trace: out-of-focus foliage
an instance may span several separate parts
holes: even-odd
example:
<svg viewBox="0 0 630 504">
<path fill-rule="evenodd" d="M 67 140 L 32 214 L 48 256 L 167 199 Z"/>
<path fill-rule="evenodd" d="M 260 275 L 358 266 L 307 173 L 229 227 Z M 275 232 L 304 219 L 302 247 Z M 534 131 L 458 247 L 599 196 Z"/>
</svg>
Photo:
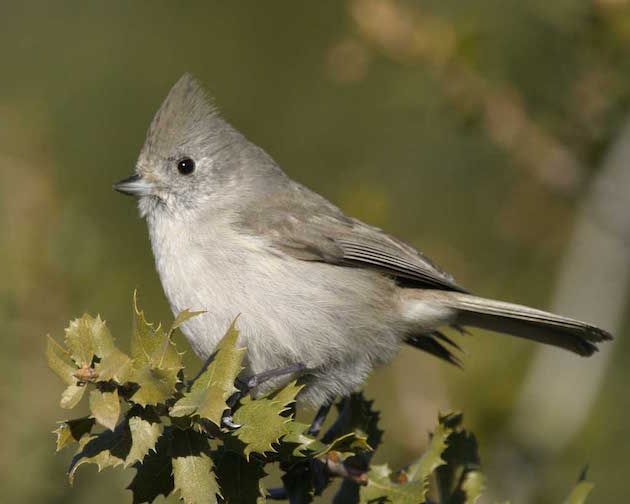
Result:
<svg viewBox="0 0 630 504">
<path fill-rule="evenodd" d="M 149 122 L 171 85 L 187 70 L 208 86 L 225 118 L 271 154 L 289 175 L 326 196 L 351 215 L 381 227 L 418 247 L 475 293 L 548 308 L 572 226 L 584 194 L 630 110 L 630 3 L 626 0 L 476 0 L 325 0 L 316 2 L 202 1 L 178 2 L 21 2 L 8 0 L 0 7 L 0 230 L 0 320 L 3 331 L 0 365 L 6 378 L 0 389 L 0 405 L 12 414 L 1 416 L 0 486 L 7 502 L 110 503 L 124 499 L 129 473 L 83 469 L 72 490 L 58 483 L 71 458 L 69 448 L 52 458 L 46 440 L 58 413 L 59 382 L 52 380 L 41 353 L 45 333 L 61 334 L 68 314 L 107 308 L 109 325 L 121 350 L 130 345 L 128 290 L 137 285 L 145 294 L 144 307 L 166 320 L 170 310 L 160 288 L 146 232 L 133 201 L 111 191 L 111 183 L 131 174 Z M 374 463 L 401 467 L 424 449 L 438 410 L 462 408 L 483 449 L 488 500 L 548 504 L 561 501 L 578 465 L 589 460 L 592 479 L 598 483 L 591 499 L 603 504 L 623 502 L 627 494 L 627 419 L 630 414 L 628 312 L 626 308 L 611 359 L 587 422 L 566 448 L 552 455 L 535 451 L 509 426 L 534 345 L 476 331 L 465 337 L 453 336 L 466 352 L 461 373 L 409 348 L 370 380 L 366 389 L 382 410 L 387 442 L 374 455 Z M 76 417 L 88 416 L 89 392 L 74 409 Z M 197 364 L 190 352 L 182 358 L 188 370 Z M 574 376 L 555 374 L 548 380 L 573 382 Z M 591 291 L 593 299 L 606 300 L 607 291 Z M 581 361 L 583 373 L 589 373 L 591 360 Z M 81 392 L 69 389 L 69 404 Z M 565 401 L 581 401 L 578 390 Z M 330 492 L 318 500 L 331 502 Z M 149 462 L 163 468 L 155 456 Z"/>
<path fill-rule="evenodd" d="M 136 468 L 136 475 L 128 487 L 134 503 L 152 502 L 159 496 L 177 495 L 187 504 L 216 503 L 241 504 L 266 502 L 267 498 L 305 504 L 324 491 L 335 476 L 345 478 L 346 487 L 342 486 L 335 498 L 340 502 L 414 504 L 426 503 L 430 483 L 434 476 L 439 504 L 475 504 L 484 489 L 476 440 L 461 427 L 462 414 L 453 413 L 441 416 L 424 454 L 417 460 L 394 474 L 387 464 L 369 465 L 371 453 L 381 441 L 382 433 L 378 427 L 378 415 L 361 394 L 355 394 L 338 405 L 339 417 L 320 441 L 310 434 L 308 425 L 295 421 L 295 401 L 302 387 L 294 381 L 265 395 L 254 397 L 249 390 L 239 390 L 236 386 L 246 348 L 238 348 L 238 331 L 234 322 L 200 372 L 191 380 L 186 379 L 172 336 L 175 328 L 196 314 L 186 311 L 179 315 L 167 333 L 147 321 L 134 296 L 135 319 L 130 357 L 118 350 L 104 322 L 87 314 L 71 322 L 66 330 L 65 349 L 49 337 L 47 349 L 48 366 L 73 390 L 89 388 L 89 416 L 60 422 L 57 431 L 57 451 L 78 444 L 68 471 L 69 481 L 73 483 L 77 469 L 84 464 L 96 464 L 99 470 L 119 466 Z M 283 473 L 283 488 L 267 491 L 262 483 L 267 465 L 278 463 Z M 581 480 L 567 499 L 566 504 L 582 504 L 593 485 Z M 79 398 L 71 405 L 64 403 L 67 390 L 62 394 L 61 407 L 73 408 L 84 394 L 74 394 Z M 112 371 L 106 380 L 98 374 L 100 366 Z M 359 490 L 355 500 L 349 497 L 347 485 Z M 119 423 L 122 402 L 125 412 Z M 114 354 L 116 365 L 107 361 Z M 94 430 L 98 423 L 105 429 Z"/>
</svg>

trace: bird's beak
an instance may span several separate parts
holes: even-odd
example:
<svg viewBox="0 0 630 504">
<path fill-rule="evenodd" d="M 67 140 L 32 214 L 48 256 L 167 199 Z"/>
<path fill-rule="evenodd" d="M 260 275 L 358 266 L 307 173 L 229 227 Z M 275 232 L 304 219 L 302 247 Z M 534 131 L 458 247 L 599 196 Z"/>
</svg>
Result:
<svg viewBox="0 0 630 504">
<path fill-rule="evenodd" d="M 134 196 L 145 196 L 153 194 L 154 185 L 149 181 L 137 174 L 135 174 L 118 182 L 113 185 L 113 189 L 121 193 Z"/>
</svg>

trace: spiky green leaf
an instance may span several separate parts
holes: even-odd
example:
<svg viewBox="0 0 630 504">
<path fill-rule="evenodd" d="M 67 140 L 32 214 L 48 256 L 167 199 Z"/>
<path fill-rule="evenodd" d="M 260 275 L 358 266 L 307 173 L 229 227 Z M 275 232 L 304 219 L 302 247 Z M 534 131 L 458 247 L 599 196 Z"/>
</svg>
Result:
<svg viewBox="0 0 630 504">
<path fill-rule="evenodd" d="M 142 406 L 156 405 L 167 400 L 172 394 L 179 379 L 178 374 L 182 367 L 182 356 L 177 350 L 169 335 L 162 330 L 161 325 L 154 329 L 154 325 L 146 321 L 144 314 L 137 306 L 136 294 L 134 300 L 135 325 L 132 337 L 132 352 L 133 363 L 129 375 L 129 381 L 134 383 L 139 387 L 131 397 L 132 401 Z"/>
<path fill-rule="evenodd" d="M 463 416 L 459 413 L 451 413 L 440 417 L 440 423 L 452 429 L 447 442 L 448 446 L 441 456 L 446 463 L 436 469 L 436 485 L 438 493 L 443 501 L 453 504 L 468 504 L 475 501 L 483 489 L 483 476 L 480 472 L 480 462 L 476 439 L 472 434 L 463 429 L 462 424 Z"/>
<path fill-rule="evenodd" d="M 83 366 L 91 366 L 94 356 L 102 357 L 110 353 L 114 347 L 113 340 L 105 322 L 101 320 L 99 315 L 95 318 L 85 313 L 81 318 L 71 321 L 69 326 L 65 330 L 65 343 L 75 363 L 79 368 Z"/>
<path fill-rule="evenodd" d="M 564 504 L 584 504 L 593 488 L 594 488 L 594 484 L 585 480 L 585 474 L 583 473 L 580 478 L 580 479 L 564 502 Z"/>
<path fill-rule="evenodd" d="M 215 471 L 221 486 L 223 498 L 227 503 L 234 504 L 246 504 L 264 502 L 264 488 L 261 481 L 266 475 L 262 464 L 257 461 L 252 460 L 248 461 L 240 454 L 224 448 L 221 448 L 212 454 L 213 459 L 215 463 Z"/>
<path fill-rule="evenodd" d="M 478 500 L 483 492 L 485 487 L 485 479 L 482 473 L 476 470 L 472 470 L 465 473 L 461 486 L 464 496 L 463 504 L 475 504 Z"/>
<path fill-rule="evenodd" d="M 177 417 L 189 415 L 197 415 L 210 421 L 219 427 L 223 413 L 228 407 L 226 400 L 237 390 L 234 386 L 234 381 L 241 370 L 245 349 L 236 347 L 239 333 L 235 326 L 235 320 L 218 345 L 214 358 L 192 384 L 190 391 L 175 403 L 170 412 L 170 416 Z"/>
<path fill-rule="evenodd" d="M 127 488 L 133 493 L 133 504 L 147 503 L 151 503 L 160 495 L 167 497 L 174 489 L 174 485 L 172 459 L 169 453 L 171 441 L 171 438 L 166 428 L 164 433 L 158 440 L 155 446 L 155 451 L 151 451 L 143 458 L 142 463 L 136 462 L 133 466 L 136 470 L 136 474 Z"/>
<path fill-rule="evenodd" d="M 169 336 L 184 323 L 189 320 L 193 318 L 207 312 L 203 311 L 190 311 L 189 309 L 185 309 L 179 313 L 173 322 L 169 331 Z"/>
<path fill-rule="evenodd" d="M 148 366 L 144 366 L 138 369 L 134 369 L 130 377 L 130 381 L 137 384 L 138 388 L 130 398 L 131 401 L 142 406 L 155 405 L 165 402 L 174 392 L 178 381 L 178 369 L 162 369 Z"/>
<path fill-rule="evenodd" d="M 114 388 L 110 391 L 102 391 L 97 389 L 90 391 L 89 402 L 89 408 L 97 422 L 101 425 L 111 430 L 115 429 L 120 413 L 120 403 L 117 389 Z"/>
<path fill-rule="evenodd" d="M 132 442 L 129 453 L 124 463 L 124 468 L 137 462 L 142 462 L 145 457 L 151 450 L 155 450 L 157 442 L 164 430 L 164 426 L 158 415 L 149 408 L 145 409 L 135 407 L 130 413 L 128 417 L 128 424 Z"/>
<path fill-rule="evenodd" d="M 179 490 L 181 499 L 187 504 L 217 504 L 217 497 L 221 492 L 214 471 L 214 465 L 211 458 L 207 439 L 202 435 L 191 430 L 185 431 L 175 429 L 172 446 L 173 456 L 172 461 L 175 490 Z"/>
<path fill-rule="evenodd" d="M 67 387 L 62 394 L 60 402 L 60 407 L 67 409 L 71 409 L 75 407 L 79 402 L 83 396 L 86 390 L 86 386 L 77 382 L 76 383 Z"/>
<path fill-rule="evenodd" d="M 132 360 L 127 354 L 114 347 L 110 353 L 102 357 L 100 361 L 94 366 L 97 377 L 97 381 L 103 382 L 112 380 L 121 385 L 129 379 L 132 368 Z"/>
<path fill-rule="evenodd" d="M 107 430 L 95 436 L 84 436 L 79 443 L 79 449 L 71 462 L 68 472 L 68 477 L 71 485 L 73 483 L 76 471 L 82 465 L 88 463 L 97 464 L 99 472 L 103 469 L 109 467 L 115 467 L 122 464 L 128 455 L 131 447 L 131 437 L 129 433 L 127 422 L 123 421 L 113 431 Z"/>
<path fill-rule="evenodd" d="M 275 452 L 273 444 L 278 442 L 280 438 L 289 432 L 287 425 L 292 419 L 283 415 L 288 409 L 289 405 L 294 402 L 297 394 L 302 388 L 293 381 L 270 397 L 265 397 L 254 400 L 249 397 L 243 399 L 240 406 L 234 414 L 234 421 L 242 426 L 235 431 L 236 436 L 246 445 L 244 453 L 247 458 L 253 452 L 263 455 L 267 452 Z"/>
<path fill-rule="evenodd" d="M 59 426 L 54 432 L 57 436 L 57 443 L 56 452 L 79 441 L 82 437 L 90 432 L 95 423 L 94 418 L 88 417 L 84 417 L 76 419 L 59 422 Z"/>
<path fill-rule="evenodd" d="M 424 502 L 426 493 L 424 483 L 420 480 L 411 481 L 401 484 L 392 482 L 391 477 L 391 471 L 387 465 L 372 466 L 368 474 L 368 482 L 366 486 L 362 486 L 360 490 L 360 504 L 365 504 L 377 502 L 384 502 L 400 504 L 419 504 Z"/>
<path fill-rule="evenodd" d="M 68 385 L 76 384 L 76 379 L 73 374 L 77 371 L 77 367 L 74 363 L 69 353 L 48 334 L 47 341 L 46 356 L 49 367 Z"/>
<path fill-rule="evenodd" d="M 422 456 L 414 463 L 409 466 L 406 472 L 409 481 L 419 480 L 425 482 L 436 468 L 445 464 L 442 455 L 447 446 L 447 440 L 453 429 L 447 426 L 445 422 L 440 421 L 435 431 L 432 435 L 428 446 Z"/>
</svg>

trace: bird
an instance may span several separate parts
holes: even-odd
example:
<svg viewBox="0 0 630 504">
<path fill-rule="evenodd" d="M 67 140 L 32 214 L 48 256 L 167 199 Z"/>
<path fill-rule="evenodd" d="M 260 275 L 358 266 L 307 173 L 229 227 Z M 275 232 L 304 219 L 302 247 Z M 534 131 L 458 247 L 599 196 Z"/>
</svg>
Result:
<svg viewBox="0 0 630 504">
<path fill-rule="evenodd" d="M 494 331 L 566 349 L 581 356 L 591 356 L 600 343 L 613 338 L 606 330 L 584 322 L 521 305 L 479 297 L 462 288 L 453 277 L 412 246 L 378 228 L 351 217 L 322 196 L 288 177 L 268 153 L 248 140 L 223 118 L 200 83 L 186 73 L 171 89 L 152 120 L 133 175 L 113 185 L 116 191 L 137 197 L 140 216 L 146 219 L 156 269 L 173 314 L 189 309 L 205 312 L 180 326 L 183 334 L 199 358 L 209 359 L 229 325 L 238 317 L 239 343 L 247 347 L 243 371 L 257 377 L 278 370 L 276 383 L 271 379 L 265 386 L 275 386 L 285 370 L 289 379 L 298 376 L 304 385 L 297 402 L 319 408 L 360 388 L 374 369 L 390 362 L 405 343 L 456 365 L 458 345 L 442 331 L 450 326 L 464 332 L 470 327 Z"/>
</svg>

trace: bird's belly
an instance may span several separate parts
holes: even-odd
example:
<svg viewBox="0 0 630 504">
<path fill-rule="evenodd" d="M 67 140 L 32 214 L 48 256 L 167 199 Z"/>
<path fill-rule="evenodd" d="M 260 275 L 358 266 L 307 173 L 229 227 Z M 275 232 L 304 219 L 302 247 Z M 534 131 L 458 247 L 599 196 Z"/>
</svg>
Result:
<svg viewBox="0 0 630 504">
<path fill-rule="evenodd" d="M 237 327 L 241 332 L 241 342 L 247 346 L 247 361 L 252 373 L 297 362 L 313 367 L 330 365 L 333 360 L 342 361 L 350 355 L 365 354 L 365 358 L 376 362 L 389 359 L 395 352 L 400 340 L 394 311 L 393 284 L 372 272 L 292 259 L 274 255 L 265 250 L 260 251 L 248 244 L 197 253 L 189 249 L 185 254 L 174 253 L 165 263 L 156 255 L 156 261 L 165 292 L 174 314 L 184 309 L 202 310 L 206 313 L 185 323 L 181 330 L 199 357 L 205 358 L 212 353 L 216 345 L 234 319 L 238 316 Z"/>
</svg>

